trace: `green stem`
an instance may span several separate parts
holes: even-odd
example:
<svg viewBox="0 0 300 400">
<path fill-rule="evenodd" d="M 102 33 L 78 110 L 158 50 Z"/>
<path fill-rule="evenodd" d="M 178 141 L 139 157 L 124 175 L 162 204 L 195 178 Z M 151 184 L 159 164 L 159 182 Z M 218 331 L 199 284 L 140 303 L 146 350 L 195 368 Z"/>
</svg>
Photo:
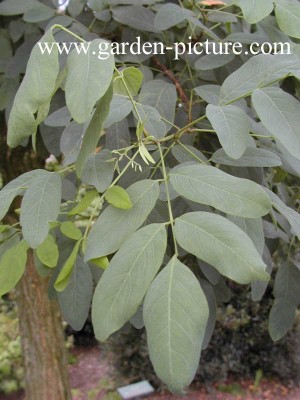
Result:
<svg viewBox="0 0 300 400">
<path fill-rule="evenodd" d="M 280 81 L 283 80 L 289 76 L 289 74 L 287 74 L 287 75 L 278 79 L 272 81 L 260 86 L 258 86 L 258 89 L 260 89 L 271 86 Z M 241 99 L 248 97 L 252 95 L 253 91 L 251 91 L 238 97 L 226 103 L 225 104 L 225 105 L 229 105 Z"/>
<path fill-rule="evenodd" d="M 182 128 L 178 131 L 176 133 L 173 138 L 180 139 L 187 129 L 188 129 L 193 126 L 197 123 L 202 121 L 203 120 L 207 118 L 205 114 L 197 119 L 191 122 Z"/>
<path fill-rule="evenodd" d="M 55 28 L 56 28 L 60 29 L 66 32 L 75 38 L 84 43 L 86 42 L 85 40 L 68 29 L 61 25 L 57 24 L 56 24 L 51 27 L 52 32 Z"/>
<path fill-rule="evenodd" d="M 205 162 L 198 157 L 190 150 L 182 143 L 179 141 L 178 140 L 178 144 L 182 147 L 191 155 L 196 159 L 203 164 L 207 164 Z"/>
<path fill-rule="evenodd" d="M 94 17 L 91 23 L 88 28 L 89 31 L 91 32 L 94 25 L 97 19 Z"/>
<path fill-rule="evenodd" d="M 93 210 L 84 234 L 84 237 L 82 238 L 86 238 L 92 221 L 95 215 L 97 209 L 99 205 L 104 198 L 105 196 L 107 191 L 117 183 L 127 170 L 129 168 L 133 161 L 139 153 L 138 151 L 137 151 L 127 164 L 122 171 L 115 179 L 100 197 L 96 203 L 96 204 Z"/>
<path fill-rule="evenodd" d="M 152 179 L 155 174 L 157 170 L 161 165 L 162 163 L 162 161 L 161 158 L 154 168 L 149 178 L 150 179 Z M 172 148 L 176 143 L 177 142 L 173 142 L 168 148 L 163 156 L 165 158 L 169 152 L 170 152 Z"/>
<path fill-rule="evenodd" d="M 141 117 L 137 108 L 136 103 L 133 98 L 128 87 L 123 75 L 122 72 L 120 72 L 115 66 L 115 70 L 118 74 L 124 85 L 126 91 L 131 102 L 139 120 L 142 121 Z"/>
<path fill-rule="evenodd" d="M 177 243 L 175 238 L 174 225 L 174 219 L 171 204 L 169 189 L 168 182 L 168 178 L 164 160 L 164 156 L 161 147 L 160 143 L 158 143 L 158 146 L 160 154 L 163 172 L 163 176 L 165 184 L 166 190 L 167 199 L 169 216 L 170 220 L 169 221 L 171 225 L 173 239 L 174 245 L 175 255 L 178 256 L 178 252 Z"/>
</svg>

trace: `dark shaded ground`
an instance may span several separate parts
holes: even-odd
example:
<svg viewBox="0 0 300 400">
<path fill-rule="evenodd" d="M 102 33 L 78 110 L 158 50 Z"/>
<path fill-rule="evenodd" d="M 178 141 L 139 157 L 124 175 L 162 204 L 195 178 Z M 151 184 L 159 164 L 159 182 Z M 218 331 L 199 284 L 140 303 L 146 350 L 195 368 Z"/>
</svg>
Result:
<svg viewBox="0 0 300 400">
<path fill-rule="evenodd" d="M 70 365 L 69 367 L 73 396 L 73 400 L 116 400 L 117 397 L 115 393 L 116 385 L 113 381 L 113 370 L 108 358 L 101 358 L 101 351 L 98 346 L 87 348 L 75 348 L 72 352 L 74 359 L 74 364 Z M 257 388 L 254 387 L 253 382 L 248 381 L 238 382 L 227 382 L 221 385 L 215 385 L 210 387 L 197 390 L 193 390 L 184 396 L 173 396 L 169 394 L 156 394 L 146 398 L 150 400 L 173 400 L 177 399 L 200 400 L 300 400 L 300 388 L 292 385 L 285 386 L 276 381 L 262 380 Z M 4 396 L 0 394 L 0 400 L 24 400 L 24 393 L 18 393 Z"/>
<path fill-rule="evenodd" d="M 220 391 L 216 386 L 209 389 L 201 389 L 196 392 L 193 391 L 184 397 L 179 397 L 167 395 L 155 395 L 148 398 L 150 400 L 173 400 L 177 399 L 200 400 L 300 400 L 300 388 L 288 388 L 277 382 L 262 381 L 259 387 L 254 390 L 251 382 L 244 382 L 241 384 L 236 384 L 228 383 L 227 389 L 225 384 L 224 390 L 233 390 L 235 394 Z M 233 389 L 234 386 L 237 389 Z"/>
</svg>

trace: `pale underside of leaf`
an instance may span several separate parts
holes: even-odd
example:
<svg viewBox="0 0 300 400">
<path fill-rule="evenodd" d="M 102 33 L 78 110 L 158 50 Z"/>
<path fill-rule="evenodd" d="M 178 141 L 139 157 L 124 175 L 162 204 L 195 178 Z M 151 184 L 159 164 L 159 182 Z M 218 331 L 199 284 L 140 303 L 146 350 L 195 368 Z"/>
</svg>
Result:
<svg viewBox="0 0 300 400">
<path fill-rule="evenodd" d="M 193 273 L 174 256 L 153 282 L 145 298 L 143 313 L 147 335 L 150 357 L 157 375 L 166 383 L 171 391 L 175 393 L 182 393 L 186 386 L 190 384 L 198 367 L 201 349 L 209 314 L 207 301 L 199 283 Z"/>
<path fill-rule="evenodd" d="M 112 259 L 109 266 L 105 271 L 98 284 L 94 295 L 92 316 L 93 320 L 93 324 L 96 336 L 100 340 L 106 340 L 110 334 L 119 329 L 134 315 L 142 301 L 145 294 L 162 263 L 167 243 L 166 230 L 164 224 L 151 224 L 138 230 L 124 243 Z"/>
</svg>

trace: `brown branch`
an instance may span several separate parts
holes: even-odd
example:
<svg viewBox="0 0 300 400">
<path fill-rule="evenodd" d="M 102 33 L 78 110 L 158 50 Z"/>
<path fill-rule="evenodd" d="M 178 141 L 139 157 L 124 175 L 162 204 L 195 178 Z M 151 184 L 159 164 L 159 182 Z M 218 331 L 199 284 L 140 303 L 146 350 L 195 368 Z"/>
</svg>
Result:
<svg viewBox="0 0 300 400">
<path fill-rule="evenodd" d="M 186 111 L 188 111 L 190 106 L 189 104 L 189 100 L 184 90 L 179 81 L 172 72 L 165 65 L 161 64 L 160 60 L 155 56 L 152 57 L 152 58 L 157 67 L 163 72 L 165 76 L 167 76 L 170 80 L 175 86 L 178 94 L 178 96 L 181 100 Z"/>
</svg>

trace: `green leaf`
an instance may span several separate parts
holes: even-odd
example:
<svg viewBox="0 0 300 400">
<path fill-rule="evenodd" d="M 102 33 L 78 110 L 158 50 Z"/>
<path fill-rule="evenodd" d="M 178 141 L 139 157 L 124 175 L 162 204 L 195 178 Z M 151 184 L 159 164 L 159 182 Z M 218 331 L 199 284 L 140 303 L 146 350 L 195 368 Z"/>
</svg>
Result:
<svg viewBox="0 0 300 400">
<path fill-rule="evenodd" d="M 114 94 L 112 100 L 110 104 L 110 108 L 109 113 L 104 123 L 104 128 L 107 128 L 111 126 L 115 123 L 119 122 L 125 119 L 132 110 L 133 106 L 129 98 L 121 95 Z"/>
<path fill-rule="evenodd" d="M 92 203 L 96 198 L 98 196 L 98 192 L 95 190 L 90 191 L 86 192 L 81 200 L 78 204 L 78 205 L 73 208 L 68 214 L 68 216 L 71 216 L 79 214 L 85 211 Z"/>
<path fill-rule="evenodd" d="M 17 91 L 18 85 L 18 81 L 15 79 L 11 78 L 7 78 L 3 80 L 1 85 L 0 86 L 0 111 L 2 111 L 6 109 L 9 105 L 11 100 L 14 96 Z"/>
<path fill-rule="evenodd" d="M 268 282 L 260 281 L 256 281 L 251 284 L 251 299 L 254 301 L 261 301 L 266 291 L 268 286 Z M 266 272 L 270 274 L 271 275 L 273 267 L 273 262 L 272 257 L 268 248 L 265 244 L 264 246 L 262 256 L 263 260 L 266 264 L 267 265 Z M 256 239 L 255 244 L 257 248 L 258 239 Z M 264 244 L 264 239 L 262 241 Z"/>
<path fill-rule="evenodd" d="M 94 39 L 90 44 L 86 55 L 82 50 L 79 55 L 75 48 L 68 57 L 67 64 L 67 73 L 65 85 L 66 102 L 69 110 L 74 120 L 79 123 L 85 122 L 90 116 L 97 100 L 103 97 L 107 91 L 111 83 L 114 67 L 114 59 L 113 55 L 109 54 L 106 59 L 102 59 L 98 58 L 99 49 L 108 46 L 108 52 L 110 49 L 110 43 L 102 39 Z"/>
<path fill-rule="evenodd" d="M 31 53 L 27 66 L 25 76 L 15 97 L 12 109 L 10 113 L 8 124 L 8 133 L 7 142 L 10 147 L 15 147 L 22 143 L 23 140 L 31 136 L 35 137 L 38 123 L 35 118 L 36 113 L 47 105 L 53 95 L 56 88 L 56 80 L 59 72 L 58 51 L 56 46 L 53 47 L 50 55 L 46 51 L 43 55 L 38 44 L 43 44 L 44 42 L 53 43 L 54 38 L 51 30 L 48 30 L 38 43 L 34 47 Z"/>
<path fill-rule="evenodd" d="M 166 229 L 164 224 L 152 224 L 138 230 L 127 240 L 123 244 L 119 250 L 111 260 L 109 267 L 105 270 L 96 288 L 93 300 L 92 311 L 92 315 L 93 325 L 96 337 L 102 341 L 106 340 L 110 334 L 121 328 L 136 312 L 144 297 L 151 283 L 161 266 L 166 249 L 167 241 Z"/>
<path fill-rule="evenodd" d="M 259 254 L 262 256 L 265 243 L 264 232 L 263 227 L 263 223 L 261 218 L 256 218 L 258 219 L 252 218 L 245 218 L 233 216 L 228 216 L 227 218 L 236 225 L 247 234 L 252 241 L 256 248 Z"/>
<path fill-rule="evenodd" d="M 68 284 L 74 268 L 75 261 L 76 261 L 80 246 L 81 242 L 82 241 L 77 241 L 71 253 L 65 262 L 54 284 L 54 289 L 55 287 L 56 291 L 61 292 L 65 290 Z"/>
<path fill-rule="evenodd" d="M 27 254 L 28 246 L 25 241 L 21 241 L 13 246 L 4 253 L 0 260 L 0 296 L 2 296 L 14 288 L 24 273 L 27 260 Z"/>
<path fill-rule="evenodd" d="M 140 118 L 144 127 L 144 131 L 150 136 L 153 136 L 158 139 L 164 137 L 167 132 L 166 128 L 166 124 L 161 120 L 161 117 L 158 111 L 153 107 L 142 104 L 137 104 L 136 106 L 140 116 L 135 116 Z"/>
<path fill-rule="evenodd" d="M 91 7 L 96 13 L 100 13 L 101 11 L 107 7 L 107 0 L 89 0 L 89 7 Z"/>
<path fill-rule="evenodd" d="M 272 88 L 258 89 L 253 92 L 252 97 L 253 105 L 261 121 L 281 145 L 291 154 L 298 159 L 300 159 L 300 134 L 299 130 L 300 118 L 300 103 L 291 95 L 278 88 Z"/>
<path fill-rule="evenodd" d="M 151 285 L 145 298 L 143 314 L 146 330 L 150 357 L 156 373 L 172 392 L 181 394 L 191 382 L 199 365 L 200 354 L 209 312 L 205 296 L 197 279 L 191 271 L 177 259 L 174 256 L 164 269 L 160 272 Z"/>
<path fill-rule="evenodd" d="M 235 59 L 236 55 L 232 53 L 226 54 L 215 54 L 211 53 L 203 56 L 196 61 L 194 65 L 195 69 L 204 71 L 219 68 L 228 64 Z"/>
<path fill-rule="evenodd" d="M 272 203 L 272 204 L 278 211 L 280 213 L 287 219 L 291 226 L 293 231 L 298 237 L 300 240 L 300 217 L 299 213 L 294 210 L 286 205 L 282 200 L 271 191 L 266 188 L 265 189 L 265 190 L 269 197 Z"/>
<path fill-rule="evenodd" d="M 280 266 L 276 275 L 273 294 L 274 294 L 275 300 L 271 309 L 269 317 L 269 330 L 271 337 L 274 341 L 281 339 L 292 326 L 295 320 L 296 312 L 297 307 L 300 301 L 300 272 L 296 266 L 291 262 L 288 261 Z"/>
<path fill-rule="evenodd" d="M 158 0 L 104 0 L 107 4 L 114 6 L 119 5 L 152 5 Z M 104 1 L 103 0 L 99 0 L 102 1 Z"/>
<path fill-rule="evenodd" d="M 148 136 L 153 136 L 158 139 L 165 136 L 167 131 L 166 128 L 166 124 L 161 120 L 161 116 L 158 111 L 154 107 L 137 103 L 136 106 L 139 116 L 134 113 L 137 119 L 141 118 L 140 119 Z"/>
<path fill-rule="evenodd" d="M 269 276 L 265 271 L 266 266 L 257 251 L 253 243 L 250 239 L 242 230 L 222 216 L 205 212 L 192 212 L 184 215 L 176 219 L 175 228 L 175 236 L 180 246 L 197 257 L 213 266 L 223 275 L 241 284 L 245 284 L 259 280 L 268 280 Z"/>
<path fill-rule="evenodd" d="M 168 3 L 161 6 L 158 11 L 155 17 L 154 24 L 157 29 L 161 31 L 166 30 L 176 25 L 177 25 L 185 20 L 189 17 L 195 15 L 190 10 L 186 9 L 175 4 Z"/>
<path fill-rule="evenodd" d="M 73 18 L 74 18 L 82 13 L 83 10 L 86 3 L 86 0 L 70 0 L 68 4 L 68 11 Z"/>
<path fill-rule="evenodd" d="M 171 170 L 170 175 L 170 180 L 173 187 L 180 195 L 195 202 L 212 206 L 226 213 L 243 217 L 254 218 L 260 217 L 268 213 L 271 208 L 271 203 L 261 186 L 247 179 L 234 177 L 214 167 L 199 164 L 187 165 L 183 164 Z"/>
<path fill-rule="evenodd" d="M 249 140 L 249 135 L 251 127 L 249 119 L 243 110 L 233 105 L 221 106 L 217 106 L 209 104 L 206 109 L 206 114 L 214 129 L 215 130 L 221 144 L 228 156 L 232 158 L 237 159 L 241 157 L 245 151 Z"/>
<path fill-rule="evenodd" d="M 89 262 L 105 270 L 106 269 L 108 268 L 109 264 L 109 260 L 105 255 L 104 257 L 94 258 L 96 259 L 91 259 Z"/>
<path fill-rule="evenodd" d="M 144 84 L 141 90 L 138 100 L 141 104 L 145 105 L 150 106 L 156 109 L 161 117 L 170 122 L 169 124 L 165 121 L 166 128 L 166 132 L 170 130 L 172 126 L 170 125 L 174 122 L 175 116 L 175 111 L 177 100 L 177 94 L 176 89 L 174 85 L 158 79 L 147 82 L 148 83 Z"/>
<path fill-rule="evenodd" d="M 34 6 L 41 4 L 36 0 L 6 0 L 0 3 L 0 15 L 9 16 L 22 14 L 24 13 Z"/>
<path fill-rule="evenodd" d="M 294 38 L 300 39 L 300 11 L 298 2 L 293 2 L 286 0 L 282 0 L 278 1 L 275 1 L 275 14 L 278 25 L 281 30 L 288 35 Z"/>
<path fill-rule="evenodd" d="M 22 227 L 22 231 L 24 238 L 33 249 L 37 248 L 46 238 L 50 228 L 49 223 L 56 220 L 60 210 L 62 183 L 60 174 L 48 172 L 46 176 L 36 177 L 30 184 L 24 196 L 21 207 L 20 219 L 20 223 Z"/>
<path fill-rule="evenodd" d="M 20 236 L 19 236 L 14 228 L 13 227 L 10 231 L 3 233 L 0 236 L 1 243 L 0 244 L 0 259 L 6 252 L 6 251 L 20 242 Z M 13 236 L 12 234 L 13 232 Z"/>
<path fill-rule="evenodd" d="M 44 121 L 45 125 L 53 127 L 66 126 L 70 124 L 71 118 L 70 114 L 66 106 L 65 106 L 50 114 Z"/>
<path fill-rule="evenodd" d="M 62 291 L 58 291 L 58 300 L 63 317 L 74 330 L 78 331 L 82 329 L 88 317 L 94 288 L 92 276 L 89 266 L 83 262 L 82 257 L 77 257 L 70 277 L 66 288 Z"/>
<path fill-rule="evenodd" d="M 208 161 L 206 157 L 197 149 L 193 146 L 189 145 L 183 145 L 186 147 L 184 147 L 180 145 L 176 145 L 172 147 L 172 153 L 175 158 L 179 163 L 190 162 L 197 162 L 208 163 Z"/>
<path fill-rule="evenodd" d="M 105 194 L 105 199 L 111 204 L 115 207 L 126 210 L 132 208 L 133 205 L 128 194 L 125 189 L 119 186 L 116 185 L 110 188 L 109 188 Z"/>
<path fill-rule="evenodd" d="M 252 57 L 243 65 L 237 70 L 226 78 L 221 88 L 220 99 L 220 104 L 224 105 L 242 97 L 250 95 L 252 91 L 260 87 L 260 88 L 296 72 L 300 70 L 300 60 L 294 55 L 281 54 L 275 55 L 262 54 L 257 56 Z"/>
<path fill-rule="evenodd" d="M 210 342 L 211 338 L 213 334 L 216 322 L 217 314 L 217 306 L 215 294 L 213 286 L 206 280 L 204 279 L 200 279 L 200 284 L 202 289 L 204 293 L 208 304 L 209 310 L 209 316 L 205 331 L 205 334 L 202 345 L 202 350 L 205 350 L 208 346 Z"/>
<path fill-rule="evenodd" d="M 194 88 L 194 89 L 198 96 L 200 96 L 206 102 L 214 105 L 218 105 L 220 101 L 220 94 L 221 86 L 217 85 L 209 84 L 211 85 L 202 85 Z"/>
<path fill-rule="evenodd" d="M 52 268 L 56 267 L 57 263 L 58 263 L 59 253 L 58 247 L 52 235 L 48 235 L 46 239 L 38 246 L 36 250 L 36 254 L 38 258 L 41 262 L 44 265 L 50 268 Z"/>
<path fill-rule="evenodd" d="M 274 167 L 282 165 L 282 162 L 279 156 L 271 151 L 264 149 L 248 147 L 245 151 L 242 157 L 238 159 L 234 159 L 227 156 L 224 150 L 222 149 L 217 150 L 213 155 L 211 159 L 214 163 L 219 164 L 231 166 L 244 167 Z"/>
<path fill-rule="evenodd" d="M 101 194 L 108 188 L 111 183 L 113 179 L 114 171 L 114 162 L 112 153 L 105 149 L 98 153 L 90 155 L 87 159 L 85 163 L 83 168 L 81 180 L 85 183 L 94 186 Z"/>
<path fill-rule="evenodd" d="M 154 25 L 154 21 L 155 15 L 153 11 L 148 8 L 143 7 L 139 5 L 133 5 L 131 6 L 115 7 L 112 9 L 113 19 L 118 22 L 122 24 L 127 25 L 137 30 L 140 30 L 144 32 L 158 32 Z M 119 0 L 117 4 L 120 4 Z"/>
<path fill-rule="evenodd" d="M 131 140 L 129 128 L 127 119 L 123 119 L 123 120 L 117 123 L 115 123 L 107 129 L 106 128 L 105 134 L 106 138 L 106 147 L 111 150 L 113 150 L 128 147 L 131 145 Z"/>
<path fill-rule="evenodd" d="M 78 124 L 73 120 L 69 125 L 67 125 L 62 134 L 60 142 L 60 149 L 64 156 L 64 163 L 67 165 L 73 164 L 76 160 L 80 151 L 80 147 L 82 142 L 82 139 L 86 131 L 86 124 Z"/>
<path fill-rule="evenodd" d="M 88 237 L 85 259 L 88 260 L 108 255 L 118 250 L 125 240 L 140 227 L 154 207 L 159 195 L 159 186 L 158 182 L 149 180 L 141 180 L 130 186 L 127 191 L 133 205 L 131 209 L 127 210 L 118 209 L 110 205 L 101 213 L 98 219 L 93 226 Z"/>
<path fill-rule="evenodd" d="M 36 23 L 44 21 L 49 19 L 55 16 L 56 14 L 55 9 L 49 7 L 41 3 L 38 3 L 24 13 L 23 18 L 24 21 L 30 23 Z"/>
<path fill-rule="evenodd" d="M 114 80 L 113 88 L 114 94 L 128 96 L 127 88 L 132 97 L 137 96 L 142 84 L 143 78 L 143 74 L 138 68 L 134 67 L 127 67 L 129 68 L 122 69 L 116 76 Z M 119 75 L 121 73 L 122 77 Z M 125 85 L 124 83 L 125 80 Z M 126 83 L 126 88 L 125 86 Z"/>
<path fill-rule="evenodd" d="M 10 225 L 4 225 L 0 224 L 0 233 L 2 233 L 9 229 L 10 229 Z"/>
<path fill-rule="evenodd" d="M 82 233 L 80 229 L 75 226 L 73 222 L 69 221 L 65 221 L 67 222 L 63 222 L 60 227 L 61 232 L 67 237 L 77 241 L 81 239 L 82 237 Z"/>
<path fill-rule="evenodd" d="M 32 180 L 40 176 L 46 176 L 47 172 L 44 170 L 35 170 L 30 172 L 23 174 L 12 181 L 2 188 L 0 192 L 0 221 L 5 216 L 11 204 L 16 196 L 23 195 L 25 191 L 28 187 Z"/>
<path fill-rule="evenodd" d="M 78 157 L 76 161 L 76 170 L 78 177 L 81 177 L 85 163 L 89 156 L 94 153 L 98 143 L 103 127 L 104 122 L 107 117 L 109 112 L 110 104 L 112 97 L 112 87 L 110 86 L 104 96 L 100 100 L 96 108 L 92 118 L 84 135 Z"/>
<path fill-rule="evenodd" d="M 247 22 L 251 24 L 255 24 L 261 20 L 266 17 L 272 12 L 273 8 L 273 1 L 271 0 L 263 0 L 265 1 L 257 0 L 235 0 L 234 3 L 240 7 Z"/>
</svg>

